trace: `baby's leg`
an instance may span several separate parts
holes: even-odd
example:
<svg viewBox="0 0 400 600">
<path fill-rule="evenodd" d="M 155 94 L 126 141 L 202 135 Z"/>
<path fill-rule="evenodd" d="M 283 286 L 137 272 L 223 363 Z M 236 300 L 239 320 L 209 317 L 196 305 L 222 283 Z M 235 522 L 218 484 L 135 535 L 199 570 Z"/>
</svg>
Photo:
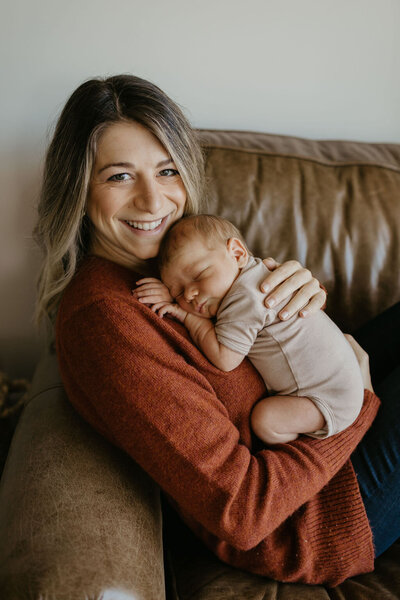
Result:
<svg viewBox="0 0 400 600">
<path fill-rule="evenodd" d="M 284 396 L 272 396 L 263 399 L 255 405 L 251 415 L 251 423 L 253 431 L 261 440 L 270 445 L 280 443 L 284 443 L 295 440 L 299 434 L 306 433 L 313 433 L 321 429 L 325 426 L 325 420 L 322 414 L 313 402 L 308 397 Z"/>
</svg>

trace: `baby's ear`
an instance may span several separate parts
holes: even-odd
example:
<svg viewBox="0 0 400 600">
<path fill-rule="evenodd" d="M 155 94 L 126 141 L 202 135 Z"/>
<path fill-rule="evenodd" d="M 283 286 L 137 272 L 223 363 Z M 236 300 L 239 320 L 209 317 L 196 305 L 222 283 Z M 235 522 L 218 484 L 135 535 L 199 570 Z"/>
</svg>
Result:
<svg viewBox="0 0 400 600">
<path fill-rule="evenodd" d="M 227 248 L 230 255 L 236 259 L 239 268 L 243 267 L 247 264 L 248 258 L 248 252 L 245 246 L 241 240 L 237 238 L 231 237 L 227 242 Z"/>
</svg>

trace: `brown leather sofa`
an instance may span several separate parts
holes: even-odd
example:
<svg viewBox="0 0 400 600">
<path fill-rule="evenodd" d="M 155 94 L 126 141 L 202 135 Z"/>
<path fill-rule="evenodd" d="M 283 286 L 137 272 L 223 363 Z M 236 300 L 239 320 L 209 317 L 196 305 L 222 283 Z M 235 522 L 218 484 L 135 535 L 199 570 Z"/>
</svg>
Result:
<svg viewBox="0 0 400 600">
<path fill-rule="evenodd" d="M 38 366 L 28 402 L 15 433 L 0 487 L 0 598 L 4 600 L 157 600 L 166 597 L 173 600 L 326 600 L 400 599 L 400 541 L 376 561 L 376 572 L 351 579 L 336 588 L 279 583 L 231 568 L 213 557 L 180 522 L 160 498 L 158 487 L 128 458 L 97 435 L 76 414 L 67 401 L 59 379 L 55 356 L 48 352 Z M 206 153 L 210 188 L 208 211 L 226 216 L 236 223 L 257 255 L 299 259 L 326 285 L 329 293 L 327 311 L 345 331 L 350 331 L 400 299 L 400 145 L 318 141 L 245 132 L 199 131 Z"/>
</svg>

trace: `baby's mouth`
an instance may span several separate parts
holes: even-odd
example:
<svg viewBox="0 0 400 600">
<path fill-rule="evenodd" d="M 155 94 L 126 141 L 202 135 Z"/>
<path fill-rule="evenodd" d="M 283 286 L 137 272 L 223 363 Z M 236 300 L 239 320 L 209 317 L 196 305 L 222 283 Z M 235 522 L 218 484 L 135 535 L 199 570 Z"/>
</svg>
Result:
<svg viewBox="0 0 400 600">
<path fill-rule="evenodd" d="M 204 301 L 200 303 L 196 303 L 195 308 L 196 311 L 201 314 L 203 313 L 205 308 L 206 302 L 207 301 Z"/>
</svg>

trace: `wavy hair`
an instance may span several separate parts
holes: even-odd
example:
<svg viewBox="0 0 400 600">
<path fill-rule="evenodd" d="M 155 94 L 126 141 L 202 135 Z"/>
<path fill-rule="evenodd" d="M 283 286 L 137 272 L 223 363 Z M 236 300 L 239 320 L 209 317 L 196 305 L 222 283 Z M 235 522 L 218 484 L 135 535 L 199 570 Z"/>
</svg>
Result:
<svg viewBox="0 0 400 600">
<path fill-rule="evenodd" d="M 194 214 L 198 211 L 204 190 L 204 164 L 202 152 L 195 133 L 178 105 L 153 83 L 132 75 L 117 75 L 107 78 L 97 78 L 86 81 L 75 90 L 67 102 L 57 122 L 53 137 L 46 154 L 41 194 L 38 206 L 38 219 L 34 232 L 34 236 L 44 255 L 42 266 L 39 276 L 35 319 L 38 324 L 45 316 L 54 321 L 61 295 L 75 273 L 80 261 L 89 249 L 91 224 L 85 213 L 89 184 L 99 137 L 108 125 L 118 122 L 136 121 L 152 132 L 170 154 L 180 173 L 187 195 L 185 214 Z"/>
</svg>

